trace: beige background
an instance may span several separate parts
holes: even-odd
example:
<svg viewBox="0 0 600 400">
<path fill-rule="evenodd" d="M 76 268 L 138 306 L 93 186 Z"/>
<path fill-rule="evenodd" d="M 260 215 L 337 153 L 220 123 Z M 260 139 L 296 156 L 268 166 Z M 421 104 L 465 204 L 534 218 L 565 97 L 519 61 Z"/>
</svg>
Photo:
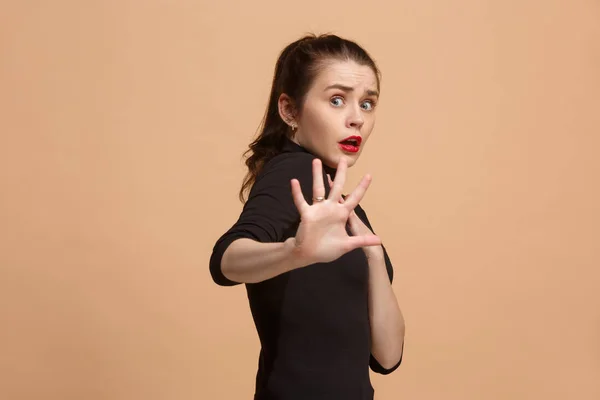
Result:
<svg viewBox="0 0 600 400">
<path fill-rule="evenodd" d="M 359 41 L 374 55 L 383 72 L 382 95 L 376 129 L 348 184 L 349 190 L 366 171 L 375 176 L 363 204 L 390 253 L 396 269 L 395 287 L 407 321 L 405 364 L 390 377 L 373 376 L 377 399 L 461 400 L 498 399 L 600 399 L 600 159 L 600 3 L 596 1 L 385 1 L 221 2 L 201 0 L 61 1 L 1 1 L 0 19 L 0 399 L 252 399 L 258 344 L 243 287 L 223 288 L 211 283 L 207 263 L 215 240 L 236 221 L 241 205 L 236 198 L 243 172 L 240 159 L 263 114 L 276 57 L 283 46 L 308 31 L 337 33 Z"/>
</svg>

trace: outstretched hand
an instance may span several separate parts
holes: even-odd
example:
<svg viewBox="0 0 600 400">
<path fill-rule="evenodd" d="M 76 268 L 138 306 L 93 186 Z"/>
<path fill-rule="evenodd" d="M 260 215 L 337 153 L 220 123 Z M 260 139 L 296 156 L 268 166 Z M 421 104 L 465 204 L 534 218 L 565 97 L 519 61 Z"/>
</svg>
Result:
<svg viewBox="0 0 600 400">
<path fill-rule="evenodd" d="M 381 245 L 381 240 L 365 226 L 366 230 L 357 223 L 358 218 L 355 214 L 350 220 L 350 225 L 353 236 L 349 236 L 346 231 L 346 225 L 354 209 L 363 197 L 371 181 L 370 175 L 365 175 L 353 192 L 342 201 L 342 192 L 346 177 L 347 165 L 343 158 L 339 163 L 334 181 L 330 182 L 331 190 L 328 198 L 321 201 L 315 201 L 314 198 L 325 197 L 325 185 L 323 181 L 322 165 L 319 159 L 315 158 L 312 165 L 313 169 L 313 204 L 308 204 L 305 199 L 298 180 L 292 178 L 291 189 L 295 205 L 299 211 L 301 220 L 295 238 L 295 253 L 304 260 L 306 264 L 329 262 L 333 261 L 348 252 L 360 247 Z"/>
</svg>

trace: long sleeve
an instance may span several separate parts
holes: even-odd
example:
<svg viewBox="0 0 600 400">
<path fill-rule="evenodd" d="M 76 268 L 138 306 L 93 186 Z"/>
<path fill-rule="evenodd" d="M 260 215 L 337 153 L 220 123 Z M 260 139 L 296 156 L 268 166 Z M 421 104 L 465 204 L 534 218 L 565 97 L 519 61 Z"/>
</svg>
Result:
<svg viewBox="0 0 600 400">
<path fill-rule="evenodd" d="M 299 213 L 293 201 L 290 181 L 294 178 L 298 179 L 301 185 L 302 191 L 308 202 L 312 195 L 312 161 L 315 157 L 308 153 L 286 153 L 278 156 L 268 162 L 259 175 L 249 194 L 249 196 L 237 221 L 230 229 L 217 240 L 210 259 L 210 273 L 215 283 L 222 286 L 231 286 L 240 284 L 225 277 L 221 269 L 221 260 L 226 249 L 235 240 L 241 238 L 248 238 L 262 243 L 281 242 L 294 235 L 297 229 L 300 219 Z"/>
</svg>

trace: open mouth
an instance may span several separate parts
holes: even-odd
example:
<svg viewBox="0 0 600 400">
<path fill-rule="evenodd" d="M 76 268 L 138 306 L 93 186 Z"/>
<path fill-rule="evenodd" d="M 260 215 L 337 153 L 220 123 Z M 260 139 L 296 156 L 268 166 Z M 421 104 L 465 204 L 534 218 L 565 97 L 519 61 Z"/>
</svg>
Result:
<svg viewBox="0 0 600 400">
<path fill-rule="evenodd" d="M 348 139 L 350 140 L 345 140 L 339 143 L 346 145 L 349 145 L 358 147 L 360 144 L 360 142 L 356 139 Z"/>
<path fill-rule="evenodd" d="M 344 151 L 351 152 L 358 152 L 362 139 L 360 136 L 351 136 L 339 142 L 340 146 Z"/>
</svg>

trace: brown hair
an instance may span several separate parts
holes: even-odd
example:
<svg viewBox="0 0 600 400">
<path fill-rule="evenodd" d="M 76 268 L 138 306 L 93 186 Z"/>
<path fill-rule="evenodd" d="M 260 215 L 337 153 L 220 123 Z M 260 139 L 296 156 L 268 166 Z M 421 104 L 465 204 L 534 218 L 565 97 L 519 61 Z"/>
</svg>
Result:
<svg viewBox="0 0 600 400">
<path fill-rule="evenodd" d="M 319 35 L 309 34 L 290 44 L 283 49 L 276 63 L 270 96 L 266 112 L 261 123 L 259 136 L 248 146 L 249 148 L 243 155 L 248 170 L 239 193 L 240 202 L 245 203 L 245 195 L 254 183 L 258 174 L 264 165 L 275 156 L 280 153 L 286 137 L 291 137 L 293 133 L 290 128 L 282 119 L 279 113 L 278 102 L 280 95 L 285 92 L 297 106 L 300 111 L 306 95 L 321 67 L 329 60 L 353 61 L 361 65 L 365 65 L 372 68 L 377 78 L 378 91 L 380 80 L 380 73 L 374 61 L 364 49 L 354 42 L 332 34 Z"/>
</svg>

